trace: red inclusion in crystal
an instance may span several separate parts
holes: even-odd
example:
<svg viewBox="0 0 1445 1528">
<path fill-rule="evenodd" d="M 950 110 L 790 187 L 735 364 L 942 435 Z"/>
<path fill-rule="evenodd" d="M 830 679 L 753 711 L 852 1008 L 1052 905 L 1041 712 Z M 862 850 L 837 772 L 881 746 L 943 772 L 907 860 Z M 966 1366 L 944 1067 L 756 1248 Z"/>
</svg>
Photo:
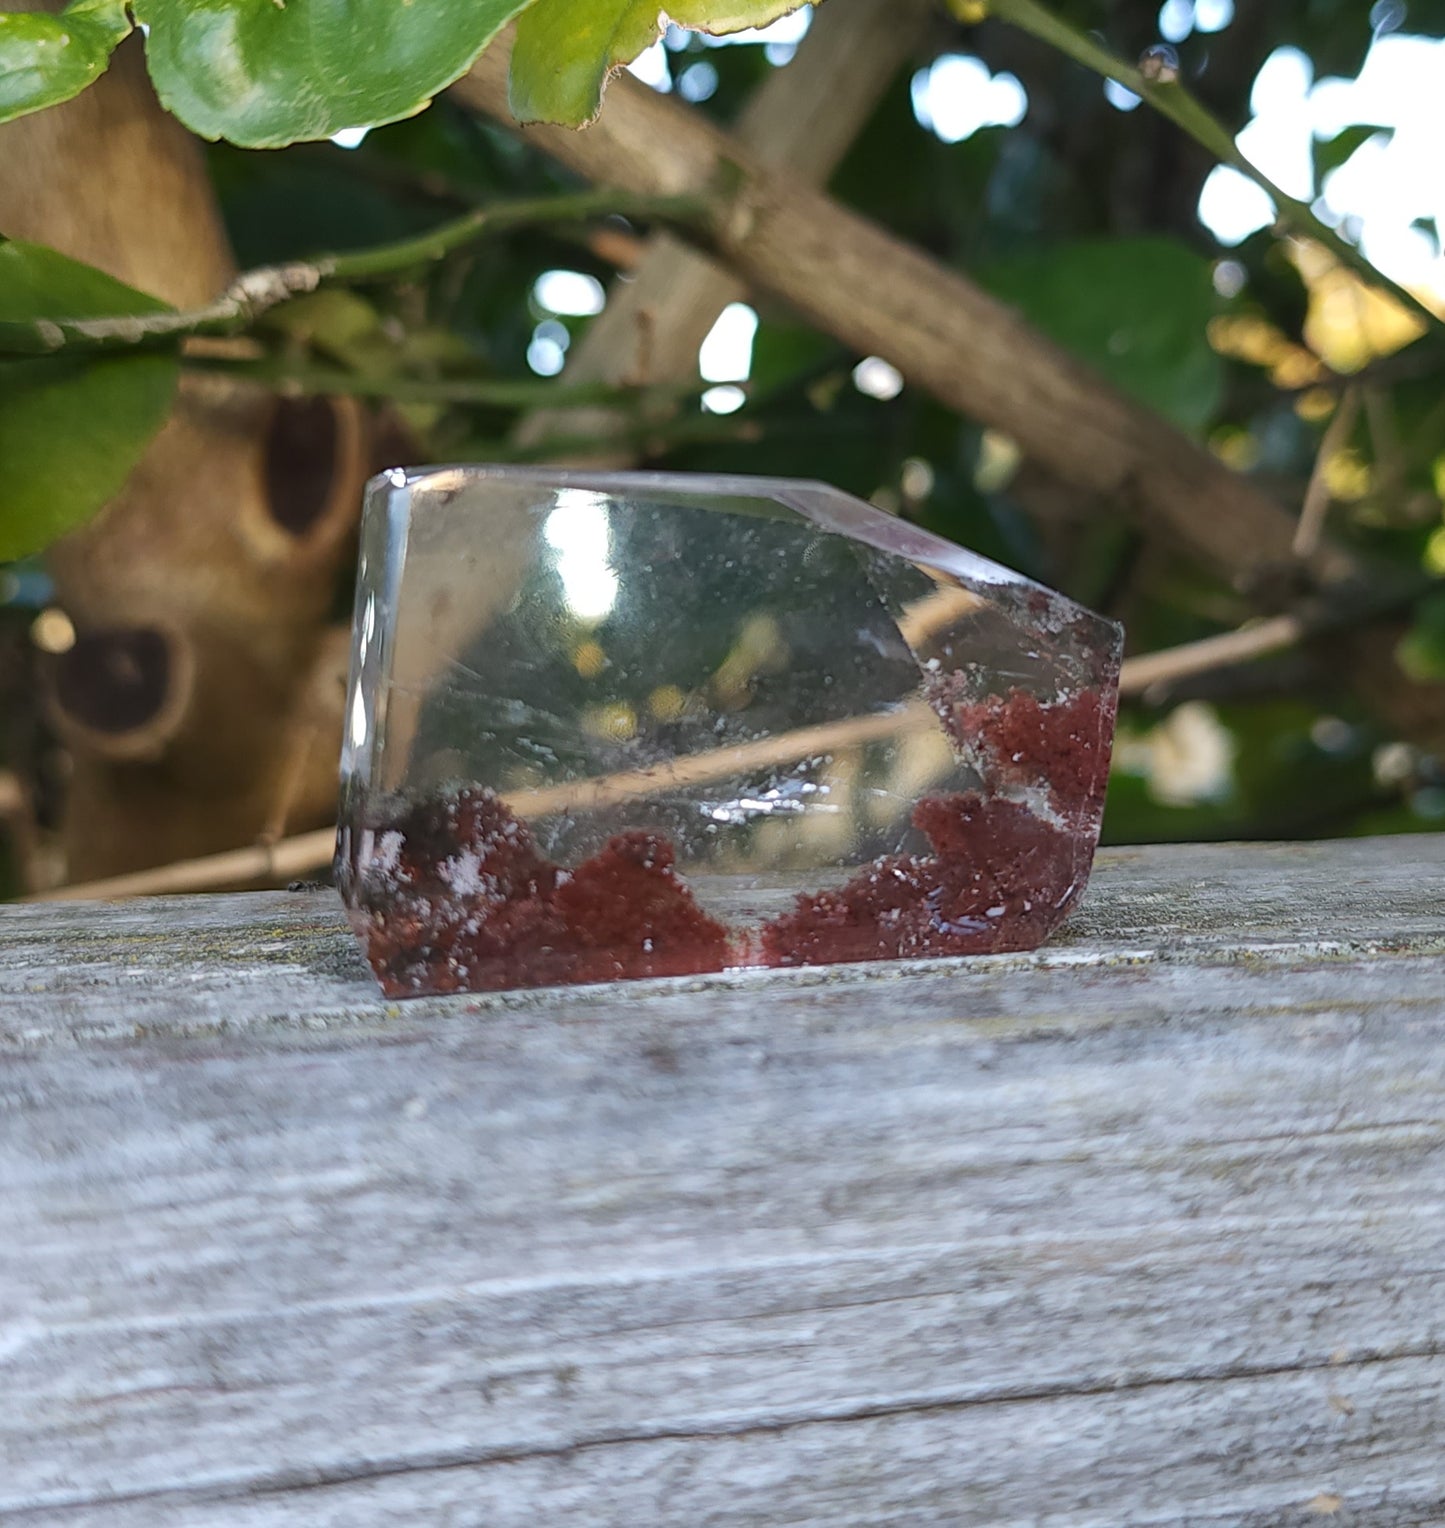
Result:
<svg viewBox="0 0 1445 1528">
<path fill-rule="evenodd" d="M 673 868 L 674 850 L 664 839 L 640 831 L 619 834 L 570 873 L 540 856 L 530 832 L 492 792 L 467 790 L 450 799 L 427 801 L 374 833 L 374 857 L 367 873 L 361 918 L 370 964 L 387 995 L 486 990 L 637 976 L 688 974 L 719 969 L 730 961 L 727 929 L 704 913 Z"/>
<path fill-rule="evenodd" d="M 1110 755 L 1115 697 L 1089 687 L 1050 702 L 1018 688 L 977 701 L 968 697 L 966 676 L 952 673 L 932 682 L 928 699 L 952 740 L 962 749 L 978 756 L 992 782 L 1009 787 L 1047 782 L 1053 809 L 1065 819 L 1096 811 L 1102 806 Z"/>
<path fill-rule="evenodd" d="M 1080 845 L 1074 836 L 1040 818 L 1018 803 L 961 793 L 923 799 L 914 810 L 913 823 L 928 836 L 935 854 L 888 856 L 874 862 L 838 888 L 799 896 L 795 910 L 766 924 L 760 932 L 765 964 L 782 966 L 928 955 L 959 955 L 1029 948 L 1041 941 L 1079 891 L 1074 868 Z"/>
<path fill-rule="evenodd" d="M 617 976 L 687 974 L 718 969 L 730 962 L 727 928 L 704 913 L 673 866 L 676 851 L 664 837 L 641 831 L 629 831 L 611 838 L 602 851 L 579 865 L 569 878 L 560 881 L 553 904 L 583 947 L 615 965 Z"/>
<path fill-rule="evenodd" d="M 838 888 L 798 897 L 795 910 L 763 926 L 761 944 L 766 964 L 791 965 L 928 955 L 957 955 L 1033 948 L 1052 930 L 1082 888 L 1077 866 L 1088 863 L 1107 775 L 1113 701 L 1091 687 L 1050 703 L 1016 687 L 1006 695 L 972 700 L 966 675 L 951 674 L 931 684 L 929 699 L 954 742 L 977 758 L 991 782 L 1016 789 L 1046 783 L 1055 823 L 1016 801 L 969 792 L 922 799 L 914 809 L 912 824 L 927 836 L 934 854 L 890 856 L 876 861 Z"/>
<path fill-rule="evenodd" d="M 1107 772 L 1114 698 L 1091 688 L 1048 703 L 1020 689 L 974 701 L 965 675 L 949 675 L 932 684 L 929 698 L 952 739 L 977 759 L 990 782 L 1015 791 L 1046 785 L 1050 810 L 1043 816 L 1021 801 L 971 792 L 924 798 L 911 816 L 933 853 L 882 856 L 836 888 L 798 896 L 794 910 L 763 925 L 746 952 L 733 947 L 725 926 L 705 913 L 674 867 L 675 849 L 664 837 L 643 831 L 622 832 L 570 872 L 539 855 L 531 832 L 491 791 L 471 790 L 423 803 L 376 830 L 357 917 L 376 976 L 388 995 L 473 991 L 713 971 L 741 961 L 782 966 L 928 955 L 961 955 L 1033 948 L 1054 928 L 1078 894 L 1093 845 Z"/>
</svg>

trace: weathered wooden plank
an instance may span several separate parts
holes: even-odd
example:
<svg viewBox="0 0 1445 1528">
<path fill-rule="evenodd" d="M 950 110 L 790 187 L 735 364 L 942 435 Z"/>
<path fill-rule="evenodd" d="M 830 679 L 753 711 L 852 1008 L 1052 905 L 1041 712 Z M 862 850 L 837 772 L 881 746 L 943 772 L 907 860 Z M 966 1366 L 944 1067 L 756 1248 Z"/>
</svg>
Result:
<svg viewBox="0 0 1445 1528">
<path fill-rule="evenodd" d="M 816 987 L 845 988 L 866 1005 L 879 981 L 963 1001 L 984 1000 L 999 986 L 1031 990 L 1041 972 L 1104 968 L 1136 961 L 1157 965 L 1301 959 L 1308 963 L 1385 951 L 1445 953 L 1445 840 L 1445 836 L 1269 846 L 1205 846 L 1103 851 L 1085 904 L 1048 948 L 1032 955 L 786 973 L 757 973 L 602 988 L 407 1003 L 412 1017 L 542 1009 L 553 1015 L 605 1014 L 646 1001 L 661 1015 L 686 1010 L 706 991 L 710 1013 L 748 1009 L 757 999 Z M 314 892 L 148 899 L 93 908 L 64 903 L 0 907 L 0 1046 L 57 1043 L 158 1031 L 182 1033 L 380 1021 L 397 1012 L 372 987 L 332 893 Z"/>
<path fill-rule="evenodd" d="M 349 1480 L 280 1481 L 245 1498 L 223 1499 L 202 1491 L 187 1499 L 116 1501 L 79 1513 L 21 1512 L 5 1520 L 20 1525 L 93 1522 L 128 1528 L 186 1528 L 198 1522 L 225 1528 L 355 1528 L 359 1524 L 441 1524 L 456 1528 L 534 1528 L 537 1523 L 927 1525 L 1027 1523 L 1032 1528 L 1176 1528 L 1419 1528 L 1443 1521 L 1439 1471 L 1425 1461 L 1438 1452 L 1437 1380 L 1422 1361 L 1313 1373 L 1024 1399 L 980 1407 L 915 1404 L 891 1413 L 775 1421 L 699 1434 L 635 1434 L 553 1451 L 535 1450 L 479 1464 L 438 1456 L 397 1469 L 378 1459 Z M 1150 1471 L 1140 1448 L 1166 1453 L 1172 1469 Z M 1341 1407 L 1371 1416 L 1373 1429 L 1361 1428 Z"/>
<path fill-rule="evenodd" d="M 1445 1512 L 1445 841 L 1117 852 L 1104 858 L 1087 906 L 1061 942 L 1033 956 L 387 1005 L 370 988 L 330 897 L 301 894 L 4 911 L 0 927 L 0 1522 L 120 1524 L 771 1522 L 1026 1524 L 1439 1523 Z"/>
</svg>

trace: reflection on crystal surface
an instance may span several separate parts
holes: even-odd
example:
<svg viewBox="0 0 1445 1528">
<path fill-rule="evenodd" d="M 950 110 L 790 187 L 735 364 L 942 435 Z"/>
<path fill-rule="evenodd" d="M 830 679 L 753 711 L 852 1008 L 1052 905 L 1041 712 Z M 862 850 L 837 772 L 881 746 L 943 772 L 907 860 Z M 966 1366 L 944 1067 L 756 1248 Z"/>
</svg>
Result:
<svg viewBox="0 0 1445 1528">
<path fill-rule="evenodd" d="M 779 480 L 460 467 L 382 476 L 371 484 L 362 534 L 337 879 L 378 981 L 392 995 L 865 959 L 1031 948 L 1055 928 L 1085 885 L 1097 837 L 1114 722 L 1120 629 L 1058 595 L 826 486 Z"/>
</svg>

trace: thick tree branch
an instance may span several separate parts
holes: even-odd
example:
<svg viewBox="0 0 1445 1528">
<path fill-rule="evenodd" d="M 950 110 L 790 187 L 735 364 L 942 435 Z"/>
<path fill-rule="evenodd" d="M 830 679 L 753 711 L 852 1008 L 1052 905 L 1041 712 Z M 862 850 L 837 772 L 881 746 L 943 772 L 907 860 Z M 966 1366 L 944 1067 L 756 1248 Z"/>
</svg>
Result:
<svg viewBox="0 0 1445 1528">
<path fill-rule="evenodd" d="M 764 163 L 780 166 L 809 184 L 824 185 L 872 114 L 882 93 L 904 64 L 934 15 L 931 0 L 831 0 L 818 13 L 796 56 L 786 68 L 772 71 L 741 110 L 734 128 L 735 138 Z M 653 235 L 626 281 L 613 283 L 606 306 L 570 351 L 564 375 L 568 381 L 658 381 L 696 377 L 699 347 L 724 307 L 747 294 L 746 284 L 732 271 L 667 232 Z M 523 421 L 518 442 L 529 447 L 554 441 L 561 434 L 600 437 L 585 462 L 619 467 L 634 459 L 626 441 L 606 438 L 619 421 L 603 408 L 559 420 L 552 407 Z M 558 412 L 568 405 L 558 396 L 550 401 Z"/>
<path fill-rule="evenodd" d="M 760 164 L 741 144 L 690 111 L 624 76 L 614 81 L 599 119 L 583 133 L 532 127 L 524 137 L 585 176 L 636 194 L 679 195 L 711 188 L 706 234 L 719 254 L 751 285 L 774 294 L 861 354 L 880 354 L 944 404 L 1014 437 L 1025 453 L 1059 476 L 1163 529 L 1237 584 L 1248 586 L 1267 567 L 1291 563 L 1294 520 L 1284 508 L 1147 408 L 1125 397 L 970 281 L 786 173 Z M 492 46 L 453 93 L 470 106 L 507 124 L 506 46 Z M 1354 567 L 1342 554 L 1325 546 L 1311 560 L 1310 571 L 1323 582 L 1347 578 Z"/>
</svg>

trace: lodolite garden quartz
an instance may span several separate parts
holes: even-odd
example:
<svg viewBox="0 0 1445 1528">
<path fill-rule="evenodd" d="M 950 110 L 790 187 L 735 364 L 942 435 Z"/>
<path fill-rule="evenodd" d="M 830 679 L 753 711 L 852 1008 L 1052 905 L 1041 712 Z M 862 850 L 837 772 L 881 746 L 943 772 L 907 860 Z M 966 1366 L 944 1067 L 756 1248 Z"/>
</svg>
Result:
<svg viewBox="0 0 1445 1528">
<path fill-rule="evenodd" d="M 337 864 L 340 892 L 379 984 L 392 996 L 907 957 L 1032 949 L 1056 928 L 1085 887 L 1098 835 L 1116 708 L 1121 629 L 1055 593 L 823 484 L 759 478 L 608 474 L 466 466 L 384 474 L 367 491 L 357 596 Z"/>
</svg>

